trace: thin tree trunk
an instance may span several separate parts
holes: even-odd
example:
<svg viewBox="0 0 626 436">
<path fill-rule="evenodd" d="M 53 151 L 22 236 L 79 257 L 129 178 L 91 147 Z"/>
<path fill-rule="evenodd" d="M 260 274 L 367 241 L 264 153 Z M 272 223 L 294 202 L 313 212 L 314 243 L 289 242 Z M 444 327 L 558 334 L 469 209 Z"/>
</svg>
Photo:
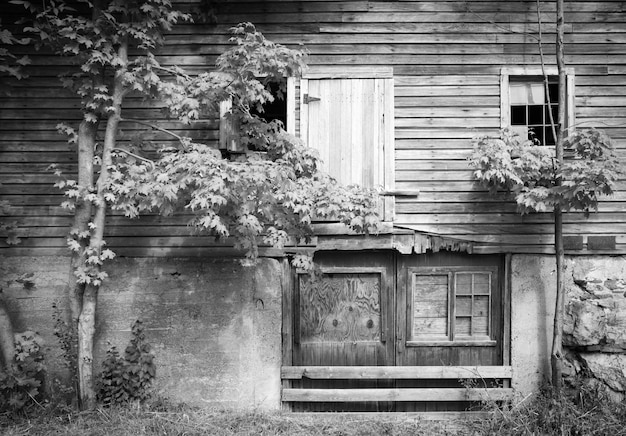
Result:
<svg viewBox="0 0 626 436">
<path fill-rule="evenodd" d="M 79 321 L 83 308 L 83 301 L 85 290 L 85 284 L 78 281 L 75 273 L 78 269 L 86 267 L 88 239 L 77 237 L 77 241 L 80 247 L 80 251 L 73 251 L 70 263 L 69 285 L 68 294 L 71 321 L 69 325 L 76 340 L 76 364 L 70 367 L 72 378 L 76 385 L 76 390 L 80 409 L 86 407 L 82 404 L 83 392 L 86 387 L 81 376 L 80 365 L 81 360 L 78 355 L 79 343 Z M 98 121 L 93 123 L 83 119 L 79 126 L 78 133 L 78 187 L 83 195 L 94 189 L 94 159 L 100 115 L 96 114 Z M 73 229 L 75 235 L 89 233 L 89 223 L 92 217 L 92 202 L 83 199 L 78 201 L 75 207 Z M 93 0 L 92 20 L 95 24 L 101 13 L 101 0 Z M 93 78 L 94 89 L 103 83 L 103 72 Z"/>
<path fill-rule="evenodd" d="M 80 124 L 78 132 L 78 187 L 83 193 L 89 190 L 93 189 L 93 163 L 98 125 L 84 120 Z M 70 310 L 73 328 L 76 329 L 79 316 L 82 309 L 82 298 L 84 290 L 84 284 L 79 283 L 74 273 L 77 269 L 85 265 L 86 256 L 84 250 L 87 245 L 86 238 L 76 238 L 82 248 L 79 252 L 73 251 L 70 266 L 70 282 L 69 296 Z M 89 232 L 88 224 L 91 220 L 92 208 L 91 202 L 83 200 L 79 200 L 76 204 L 74 214 L 73 233 Z"/>
<path fill-rule="evenodd" d="M 113 85 L 112 104 L 113 112 L 107 119 L 100 172 L 97 183 L 97 198 L 93 223 L 95 227 L 91 236 L 89 246 L 89 255 L 100 257 L 104 240 L 104 232 L 107 209 L 105 196 L 109 175 L 109 170 L 112 163 L 112 152 L 115 147 L 118 127 L 121 117 L 121 109 L 125 91 L 123 79 L 126 72 L 127 58 L 127 42 L 122 42 L 117 52 L 121 67 L 116 71 Z M 81 395 L 81 404 L 84 409 L 89 409 L 95 406 L 95 393 L 93 375 L 93 347 L 95 331 L 95 319 L 97 303 L 97 297 L 100 284 L 93 281 L 85 286 L 82 302 L 82 308 L 78 324 L 78 345 L 79 380 Z M 92 279 L 101 272 L 100 264 L 90 265 L 92 269 Z"/>
<path fill-rule="evenodd" d="M 2 361 L 0 361 L 0 371 L 4 368 L 8 368 L 14 359 L 15 354 L 14 335 L 12 323 L 5 303 L 1 298 L 0 301 L 0 349 Z"/>
<path fill-rule="evenodd" d="M 562 385 L 562 374 L 563 358 L 562 345 L 564 298 L 563 279 L 564 271 L 563 228 L 561 207 L 557 205 L 554 210 L 555 226 L 556 276 L 556 299 L 555 306 L 553 339 L 551 357 L 551 380 L 554 388 L 560 389 Z M 557 0 L 557 19 L 556 56 L 559 78 L 559 85 L 558 128 L 556 146 L 556 160 L 557 168 L 561 168 L 563 161 L 563 145 L 565 129 L 565 115 L 567 96 L 564 54 L 564 0 Z M 560 185 L 561 181 L 558 176 L 555 184 Z"/>
</svg>

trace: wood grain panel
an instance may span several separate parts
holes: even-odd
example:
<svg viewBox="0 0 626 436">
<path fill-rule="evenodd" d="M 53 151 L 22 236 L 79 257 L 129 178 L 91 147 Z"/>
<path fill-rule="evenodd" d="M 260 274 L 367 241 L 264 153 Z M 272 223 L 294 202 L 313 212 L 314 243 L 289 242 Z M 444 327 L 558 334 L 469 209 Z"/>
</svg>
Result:
<svg viewBox="0 0 626 436">
<path fill-rule="evenodd" d="M 329 170 L 347 182 L 358 182 L 389 189 L 421 191 L 417 198 L 398 198 L 395 202 L 396 223 L 424 231 L 476 241 L 476 250 L 493 251 L 547 252 L 552 241 L 549 216 L 518 217 L 515 204 L 502 196 L 493 197 L 474 183 L 466 161 L 474 136 L 495 133 L 500 126 L 500 72 L 503 67 L 539 66 L 538 47 L 530 32 L 536 31 L 535 2 L 469 1 L 303 1 L 270 0 L 261 2 L 235 0 L 215 3 L 217 22 L 174 26 L 158 56 L 163 65 L 180 65 L 194 74 L 212 69 L 218 54 L 231 45 L 228 30 L 236 21 L 253 21 L 272 40 L 295 48 L 303 44 L 309 51 L 308 61 L 318 71 L 338 71 L 359 70 L 359 78 L 373 68 L 388 67 L 393 71 L 392 104 L 359 98 L 350 106 L 340 96 L 364 91 L 365 81 L 333 88 L 296 81 L 297 93 L 328 92 L 337 99 L 313 103 L 332 115 L 309 130 L 300 130 L 311 106 L 296 104 L 297 131 L 310 141 L 330 142 L 331 136 L 346 147 L 330 146 L 318 149 Z M 49 163 L 59 163 L 70 177 L 75 171 L 75 145 L 67 144 L 54 128 L 59 121 L 78 121 L 79 105 L 55 78 L 73 60 L 53 57 L 26 47 L 16 47 L 17 52 L 31 55 L 34 64 L 28 68 L 31 80 L 5 80 L 7 93 L 0 96 L 0 194 L 15 205 L 8 214 L 22 223 L 21 234 L 29 234 L 21 253 L 51 253 L 64 247 L 63 227 L 69 224 L 69 215 L 57 207 L 62 198 L 52 184 L 57 180 L 46 168 Z M 586 1 L 566 1 L 567 31 L 565 35 L 567 62 L 576 72 L 576 117 L 581 126 L 602 126 L 614 139 L 621 158 L 626 159 L 626 20 L 623 1 Z M 131 221 L 112 215 L 108 232 L 116 244 L 130 237 L 128 252 L 161 255 L 171 249 L 201 252 L 202 248 L 185 236 L 187 216 Z M 622 254 L 626 201 L 626 184 L 621 181 L 615 197 L 602 199 L 598 213 L 586 218 L 581 214 L 567 214 L 566 233 L 570 235 L 615 235 L 619 242 L 614 254 Z M 160 104 L 132 96 L 126 99 L 125 115 L 154 120 L 162 127 L 217 145 L 220 124 L 213 117 L 188 127 L 166 118 Z M 553 67 L 554 2 L 542 3 L 547 64 Z M 379 156 L 374 138 L 381 134 L 375 121 L 383 109 L 388 118 L 393 118 L 393 132 L 386 132 L 385 142 L 396 141 Z M 143 132 L 143 138 L 172 146 L 172 140 L 159 132 Z M 19 16 L 15 8 L 5 3 L 0 6 L 4 24 Z M 123 125 L 124 139 L 142 132 L 137 125 Z M 176 3 L 190 11 L 199 0 L 182 0 Z M 392 206 L 384 218 L 392 220 Z M 383 158 L 385 174 L 378 173 Z M 366 89 L 374 94 L 384 87 Z"/>
</svg>

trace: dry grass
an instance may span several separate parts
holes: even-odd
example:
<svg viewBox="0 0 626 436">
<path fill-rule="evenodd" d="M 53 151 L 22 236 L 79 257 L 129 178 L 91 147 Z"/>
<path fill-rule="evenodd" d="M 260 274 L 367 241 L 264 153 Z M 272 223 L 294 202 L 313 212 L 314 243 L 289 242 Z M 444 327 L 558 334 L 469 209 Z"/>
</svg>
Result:
<svg viewBox="0 0 626 436">
<path fill-rule="evenodd" d="M 218 436 L 251 435 L 320 436 L 325 435 L 358 436 L 403 435 L 420 436 L 453 435 L 457 433 L 447 424 L 400 417 L 379 417 L 341 416 L 330 414 L 323 416 L 292 415 L 284 413 L 270 413 L 253 411 L 245 412 L 183 408 L 172 412 L 131 409 L 109 408 L 74 414 L 40 416 L 33 419 L 24 419 L 8 422 L 0 423 L 0 434 L 7 436 L 50 436 L 54 435 L 77 436 L 159 435 L 176 436 L 214 435 Z"/>
</svg>

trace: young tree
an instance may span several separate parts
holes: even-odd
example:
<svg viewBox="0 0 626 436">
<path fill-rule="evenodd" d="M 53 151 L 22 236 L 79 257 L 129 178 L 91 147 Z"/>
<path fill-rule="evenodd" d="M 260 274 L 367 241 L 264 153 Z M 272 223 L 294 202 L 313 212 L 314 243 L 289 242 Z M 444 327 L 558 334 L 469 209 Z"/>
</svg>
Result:
<svg viewBox="0 0 626 436">
<path fill-rule="evenodd" d="M 195 213 L 193 223 L 197 229 L 222 238 L 233 236 L 250 263 L 255 261 L 260 241 L 280 248 L 291 238 L 310 237 L 314 217 L 336 217 L 357 232 L 375 230 L 378 223 L 373 193 L 356 187 L 342 187 L 321 171 L 317 155 L 296 138 L 286 133 L 280 121 L 266 121 L 251 113 L 252 107 L 262 112 L 264 103 L 274 100 L 269 84 L 299 74 L 304 65 L 304 53 L 269 42 L 249 23 L 234 27 L 234 47 L 219 57 L 215 71 L 192 76 L 177 68 L 162 68 L 154 53 L 163 40 L 163 33 L 180 21 L 190 21 L 191 17 L 174 9 L 169 0 L 50 0 L 43 3 L 13 0 L 35 14 L 33 23 L 26 28 L 42 46 L 60 56 L 70 56 L 74 69 L 60 80 L 81 99 L 83 118 L 77 128 L 63 124 L 58 128 L 77 144 L 78 174 L 75 180 L 64 179 L 57 184 L 69 198 L 62 205 L 74 211 L 74 222 L 67 242 L 72 252 L 69 295 L 71 316 L 78 335 L 78 365 L 79 393 L 82 407 L 91 408 L 95 401 L 92 368 L 97 292 L 107 276 L 103 268 L 103 262 L 115 254 L 104 246 L 105 218 L 109 209 L 121 209 L 131 218 L 149 209 L 165 213 L 186 209 Z M 227 117 L 242 145 L 254 150 L 233 159 L 223 156 L 216 148 L 176 134 L 157 125 L 123 117 L 123 102 L 130 93 L 165 101 L 172 114 L 185 124 L 207 115 L 217 116 L 221 102 L 230 101 L 232 108 Z M 161 148 L 158 159 L 151 160 L 118 143 L 120 123 L 135 123 L 169 134 L 177 139 L 178 146 Z M 104 136 L 101 144 L 98 135 L 102 130 Z"/>
<path fill-rule="evenodd" d="M 566 107 L 564 103 L 567 99 L 566 70 L 564 51 L 564 0 L 556 0 L 556 50 L 555 57 L 558 74 L 558 111 L 557 120 L 553 119 L 552 111 L 548 111 L 553 136 L 557 139 L 553 150 L 536 146 L 535 141 L 528 140 L 505 130 L 496 138 L 483 137 L 476 140 L 469 164 L 477 169 L 474 174 L 478 181 L 492 191 L 503 190 L 514 193 L 520 213 L 552 211 L 554 218 L 555 251 L 556 267 L 556 295 L 551 354 L 551 383 L 557 389 L 562 386 L 562 375 L 563 359 L 562 344 L 564 305 L 563 278 L 564 274 L 563 213 L 572 209 L 584 211 L 587 215 L 591 210 L 597 210 L 598 195 L 612 193 L 614 183 L 622 173 L 610 139 L 606 134 L 594 129 L 577 129 L 573 126 L 566 127 Z M 545 68 L 540 0 L 536 0 L 538 28 L 538 35 L 529 35 L 537 40 L 546 91 L 549 105 L 548 78 Z M 570 155 L 565 159 L 565 149 Z"/>
</svg>

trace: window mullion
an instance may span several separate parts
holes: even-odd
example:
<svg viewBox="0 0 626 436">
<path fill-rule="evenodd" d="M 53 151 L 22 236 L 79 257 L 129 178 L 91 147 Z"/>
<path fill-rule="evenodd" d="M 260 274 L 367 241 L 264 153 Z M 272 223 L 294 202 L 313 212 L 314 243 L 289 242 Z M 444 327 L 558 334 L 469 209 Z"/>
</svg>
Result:
<svg viewBox="0 0 626 436">
<path fill-rule="evenodd" d="M 456 296 L 456 275 L 452 272 L 448 272 L 448 281 L 449 287 L 448 291 L 449 299 L 449 314 L 448 321 L 449 335 L 450 341 L 455 341 L 455 334 L 456 306 L 455 302 Z"/>
</svg>

